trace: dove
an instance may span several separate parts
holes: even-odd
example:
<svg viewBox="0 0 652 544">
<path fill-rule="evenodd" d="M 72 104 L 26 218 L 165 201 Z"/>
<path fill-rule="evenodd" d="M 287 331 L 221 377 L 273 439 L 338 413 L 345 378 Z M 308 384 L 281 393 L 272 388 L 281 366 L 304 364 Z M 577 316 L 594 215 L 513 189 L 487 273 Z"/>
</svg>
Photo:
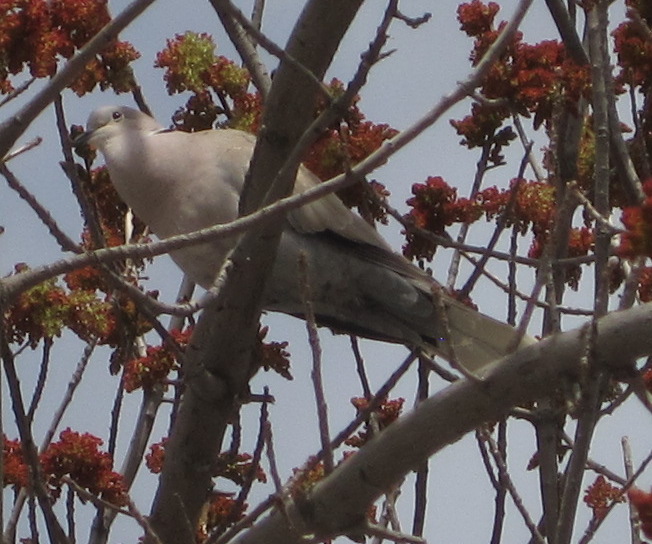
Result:
<svg viewBox="0 0 652 544">
<path fill-rule="evenodd" d="M 393 250 L 377 231 L 357 214 L 346 207 L 334 193 L 287 212 L 274 265 L 269 275 L 263 297 L 263 309 L 303 317 L 305 305 L 302 295 L 299 261 L 303 255 L 312 292 L 312 303 L 317 323 L 338 332 L 419 348 L 459 364 L 470 371 L 475 371 L 515 349 L 517 334 L 513 327 L 480 313 L 449 296 L 432 277 Z M 76 139 L 75 145 L 88 144 L 102 154 L 111 179 L 120 197 L 157 237 L 162 239 L 233 221 L 238 217 L 238 204 L 256 141 L 255 135 L 232 129 L 215 129 L 191 133 L 166 129 L 153 118 L 137 110 L 122 106 L 104 106 L 90 113 L 84 133 Z M 232 236 L 172 251 L 171 258 L 194 282 L 209 289 L 238 237 Z M 293 193 L 302 193 L 321 181 L 305 167 L 299 166 Z M 525 336 L 520 345 L 534 342 Z"/>
</svg>

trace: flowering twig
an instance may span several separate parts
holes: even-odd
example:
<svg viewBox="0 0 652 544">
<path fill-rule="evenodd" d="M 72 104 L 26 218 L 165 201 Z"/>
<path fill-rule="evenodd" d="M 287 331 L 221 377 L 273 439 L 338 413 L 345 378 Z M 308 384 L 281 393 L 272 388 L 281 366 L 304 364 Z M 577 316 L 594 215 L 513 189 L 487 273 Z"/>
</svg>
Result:
<svg viewBox="0 0 652 544">
<path fill-rule="evenodd" d="M 152 4 L 155 0 L 135 0 L 98 32 L 76 55 L 66 62 L 63 66 L 44 88 L 38 91 L 31 100 L 12 116 L 0 124 L 0 157 L 4 156 L 35 119 L 77 76 L 94 56 L 105 48 L 107 44 L 113 39 L 148 7 Z"/>
</svg>

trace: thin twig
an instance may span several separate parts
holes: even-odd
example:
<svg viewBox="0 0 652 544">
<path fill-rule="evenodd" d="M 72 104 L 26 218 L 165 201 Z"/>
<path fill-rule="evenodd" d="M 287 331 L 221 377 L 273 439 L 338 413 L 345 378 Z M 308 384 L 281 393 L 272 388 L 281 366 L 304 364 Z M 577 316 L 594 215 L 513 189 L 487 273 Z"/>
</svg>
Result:
<svg viewBox="0 0 652 544">
<path fill-rule="evenodd" d="M 43 353 L 42 355 L 40 369 L 37 381 L 27 413 L 27 419 L 31 425 L 33 422 L 34 416 L 45 387 L 50 361 L 51 350 L 53 342 L 52 338 L 45 338 L 43 342 Z"/>
<path fill-rule="evenodd" d="M 370 386 L 365 367 L 365 363 L 359 347 L 358 337 L 351 335 L 350 339 L 352 351 L 356 362 L 356 368 L 363 392 L 364 398 L 366 399 L 370 399 L 372 395 Z"/>
<path fill-rule="evenodd" d="M 309 276 L 310 272 L 307 261 L 307 255 L 301 252 L 298 263 L 299 287 L 303 303 L 307 332 L 312 355 L 312 368 L 311 375 L 316 400 L 321 446 L 324 453 L 324 469 L 326 474 L 330 474 L 334 467 L 333 451 L 330 447 L 330 433 L 328 419 L 328 407 L 323 386 L 321 363 L 322 353 L 313 305 L 312 291 Z"/>
<path fill-rule="evenodd" d="M 534 541 L 538 544 L 545 544 L 546 541 L 534 522 L 531 518 L 523 502 L 512 481 L 504 461 L 497 444 L 491 435 L 482 427 L 479 432 L 483 438 L 488 443 L 490 452 L 498 470 L 501 483 L 505 486 L 511 497 L 514 504 L 519 512 L 530 532 Z"/>
<path fill-rule="evenodd" d="M 13 190 L 26 202 L 49 231 L 63 250 L 79 254 L 82 250 L 79 245 L 72 240 L 58 225 L 50 213 L 37 199 L 18 179 L 7 167 L 4 163 L 0 162 L 0 172 L 7 181 L 8 186 Z"/>
<path fill-rule="evenodd" d="M 149 538 L 152 538 L 156 544 L 162 544 L 162 542 L 145 517 L 139 511 L 130 499 L 127 499 L 128 509 L 122 508 L 111 503 L 101 498 L 82 487 L 71 477 L 64 475 L 60 480 L 67 484 L 82 498 L 91 502 L 97 507 L 102 509 L 107 508 L 124 515 L 132 518 L 139 524 Z"/>
</svg>

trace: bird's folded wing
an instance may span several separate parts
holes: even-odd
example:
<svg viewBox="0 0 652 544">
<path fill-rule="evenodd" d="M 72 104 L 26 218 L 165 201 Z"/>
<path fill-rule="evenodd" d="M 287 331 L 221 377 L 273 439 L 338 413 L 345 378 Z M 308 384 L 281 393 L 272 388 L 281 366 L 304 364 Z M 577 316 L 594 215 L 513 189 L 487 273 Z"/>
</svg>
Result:
<svg viewBox="0 0 652 544">
<path fill-rule="evenodd" d="M 344 238 L 352 241 L 371 245 L 391 252 L 391 248 L 379 234 L 361 217 L 347 208 L 335 194 L 330 194 L 322 198 L 289 213 L 288 220 L 291 226 L 298 232 L 307 234 L 330 231 Z M 319 179 L 303 166 L 299 168 L 294 190 L 295 193 L 301 193 L 319 184 Z"/>
</svg>

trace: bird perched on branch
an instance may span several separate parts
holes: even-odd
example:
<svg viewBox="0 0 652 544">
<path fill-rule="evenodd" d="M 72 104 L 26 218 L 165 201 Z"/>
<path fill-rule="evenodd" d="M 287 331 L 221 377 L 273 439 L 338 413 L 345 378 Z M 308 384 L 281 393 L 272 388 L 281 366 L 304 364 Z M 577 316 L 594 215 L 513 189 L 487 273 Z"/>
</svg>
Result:
<svg viewBox="0 0 652 544">
<path fill-rule="evenodd" d="M 344 205 L 335 194 L 331 194 L 287 213 L 274 266 L 268 279 L 263 302 L 264 309 L 302 317 L 304 310 L 298 268 L 300 255 L 304 255 L 312 293 L 312 303 L 318 324 L 343 332 L 379 340 L 426 348 L 473 371 L 506 354 L 516 341 L 515 329 L 470 308 L 448 296 L 430 276 L 393 251 L 376 230 Z M 107 106 L 98 109 L 89 116 L 86 131 L 76 141 L 96 148 L 103 154 L 111 179 L 119 195 L 140 219 L 161 239 L 232 221 L 237 218 L 239 200 L 255 144 L 255 137 L 242 131 L 227 129 L 190 133 L 166 130 L 150 116 L 128 107 Z M 195 282 L 205 288 L 210 287 L 237 238 L 232 236 L 170 252 L 173 260 Z M 304 167 L 300 166 L 293 191 L 300 194 L 321 181 Z M 520 343 L 532 342 L 527 338 Z"/>
</svg>

